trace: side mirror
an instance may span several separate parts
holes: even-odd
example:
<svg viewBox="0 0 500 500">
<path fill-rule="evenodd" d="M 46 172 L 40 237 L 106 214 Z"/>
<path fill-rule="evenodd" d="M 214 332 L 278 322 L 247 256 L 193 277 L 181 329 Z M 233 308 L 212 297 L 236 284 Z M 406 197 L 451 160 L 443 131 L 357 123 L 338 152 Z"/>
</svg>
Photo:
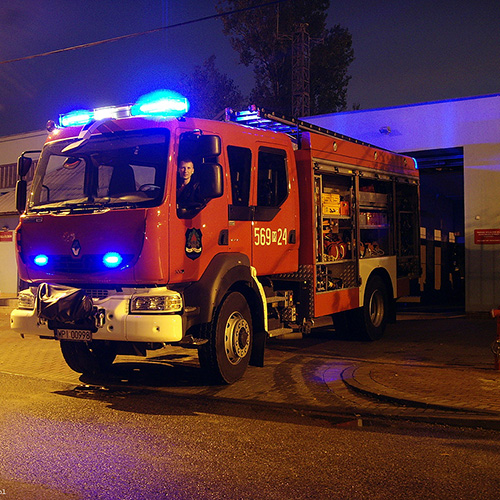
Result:
<svg viewBox="0 0 500 500">
<path fill-rule="evenodd" d="M 21 178 L 27 175 L 33 163 L 32 158 L 24 156 L 24 152 L 18 159 L 17 165 L 18 175 Z"/>
<path fill-rule="evenodd" d="M 205 158 L 215 157 L 221 155 L 221 142 L 220 137 L 213 135 L 204 135 L 193 132 L 187 132 L 182 134 L 179 145 L 179 157 L 188 157 L 200 161 Z"/>
<path fill-rule="evenodd" d="M 17 163 L 18 177 L 22 178 L 27 175 L 33 163 L 33 159 L 25 155 L 31 154 L 35 154 L 39 155 L 41 152 L 41 150 L 27 150 L 29 151 L 24 151 L 18 159 Z"/>
<path fill-rule="evenodd" d="M 24 179 L 19 179 L 16 184 L 15 200 L 16 204 L 17 213 L 21 214 L 25 211 L 27 198 L 27 183 Z"/>
<path fill-rule="evenodd" d="M 204 163 L 197 169 L 200 173 L 200 189 L 202 198 L 207 200 L 215 198 L 221 197 L 223 193 L 223 180 L 222 165 L 215 163 Z"/>
<path fill-rule="evenodd" d="M 221 153 L 221 141 L 219 136 L 211 135 L 204 136 L 198 136 L 199 145 L 198 147 L 200 156 L 205 157 L 210 157 L 219 156 Z"/>
</svg>

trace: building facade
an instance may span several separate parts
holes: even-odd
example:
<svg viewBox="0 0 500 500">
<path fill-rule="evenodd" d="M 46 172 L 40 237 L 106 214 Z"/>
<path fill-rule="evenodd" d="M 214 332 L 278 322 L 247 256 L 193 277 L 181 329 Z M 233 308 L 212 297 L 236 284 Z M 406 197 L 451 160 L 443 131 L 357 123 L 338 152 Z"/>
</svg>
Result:
<svg viewBox="0 0 500 500">
<path fill-rule="evenodd" d="M 339 113 L 305 118 L 312 123 L 393 151 L 410 154 L 416 158 L 421 172 L 421 239 L 426 242 L 423 254 L 424 272 L 423 281 L 429 280 L 429 272 L 434 272 L 432 287 L 452 296 L 457 293 L 460 280 L 464 281 L 465 307 L 466 312 L 484 312 L 500 305 L 500 94 L 419 104 L 398 107 Z"/>
<path fill-rule="evenodd" d="M 416 158 L 421 172 L 421 230 L 423 273 L 420 290 L 433 300 L 435 291 L 443 298 L 452 301 L 464 301 L 466 312 L 488 311 L 500 305 L 500 162 L 500 94 L 395 107 L 330 114 L 304 118 L 309 122 L 390 150 L 408 154 Z M 46 130 L 0 138 L 0 260 L 0 293 L 17 293 L 18 281 L 15 261 L 14 230 L 18 221 L 14 197 L 17 157 L 24 151 L 41 149 L 47 135 Z"/>
<path fill-rule="evenodd" d="M 40 150 L 47 136 L 47 131 L 38 131 L 29 133 L 13 135 L 0 138 L 0 263 L 0 295 L 15 295 L 19 288 L 15 250 L 14 232 L 19 220 L 19 216 L 15 207 L 15 187 L 17 179 L 17 159 L 23 151 Z"/>
</svg>

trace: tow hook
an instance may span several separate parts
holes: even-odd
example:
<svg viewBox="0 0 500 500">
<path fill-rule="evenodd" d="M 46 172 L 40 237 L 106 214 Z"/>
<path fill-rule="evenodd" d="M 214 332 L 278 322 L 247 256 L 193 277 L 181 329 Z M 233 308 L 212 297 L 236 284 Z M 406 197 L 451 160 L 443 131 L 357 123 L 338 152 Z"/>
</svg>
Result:
<svg viewBox="0 0 500 500">
<path fill-rule="evenodd" d="M 94 319 L 96 328 L 100 328 L 104 327 L 105 323 L 105 316 L 106 318 L 105 310 L 103 309 L 94 308 Z"/>
</svg>

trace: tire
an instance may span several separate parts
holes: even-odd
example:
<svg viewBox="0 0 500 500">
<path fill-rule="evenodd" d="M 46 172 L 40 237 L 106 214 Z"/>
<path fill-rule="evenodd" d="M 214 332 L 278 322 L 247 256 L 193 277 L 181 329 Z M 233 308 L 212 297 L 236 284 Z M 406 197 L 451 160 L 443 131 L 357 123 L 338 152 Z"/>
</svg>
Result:
<svg viewBox="0 0 500 500">
<path fill-rule="evenodd" d="M 113 344 L 102 341 L 84 342 L 61 340 L 60 345 L 62 354 L 66 362 L 71 369 L 78 373 L 87 374 L 91 374 L 102 373 L 108 371 L 116 357 L 116 350 Z"/>
<path fill-rule="evenodd" d="M 229 384 L 233 383 L 242 377 L 249 363 L 252 348 L 253 338 L 252 322 L 250 308 L 244 296 L 238 292 L 230 292 L 226 296 L 214 316 L 208 332 L 208 342 L 199 349 L 199 356 L 200 366 L 214 382 Z"/>
<path fill-rule="evenodd" d="M 369 280 L 365 289 L 364 298 L 364 304 L 362 308 L 363 322 L 363 336 L 368 340 L 378 340 L 383 336 L 388 318 L 389 314 L 389 301 L 387 287 L 382 278 L 378 276 L 372 276 Z"/>
<path fill-rule="evenodd" d="M 383 279 L 378 276 L 372 276 L 369 280 L 365 289 L 363 307 L 334 314 L 332 317 L 335 329 L 342 338 L 353 338 L 357 340 L 367 340 L 371 341 L 378 340 L 383 336 L 390 312 L 389 309 L 389 301 L 387 287 Z"/>
</svg>

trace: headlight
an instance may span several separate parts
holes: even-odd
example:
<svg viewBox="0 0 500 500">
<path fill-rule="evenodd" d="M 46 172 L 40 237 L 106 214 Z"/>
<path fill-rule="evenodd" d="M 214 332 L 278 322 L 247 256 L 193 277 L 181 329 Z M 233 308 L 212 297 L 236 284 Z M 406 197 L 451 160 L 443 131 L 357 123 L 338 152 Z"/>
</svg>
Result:
<svg viewBox="0 0 500 500">
<path fill-rule="evenodd" d="M 181 311 L 183 306 L 181 295 L 175 292 L 170 292 L 169 294 L 163 295 L 136 295 L 132 296 L 130 304 L 130 313 L 153 312 L 176 312 Z"/>
<path fill-rule="evenodd" d="M 18 297 L 18 308 L 21 309 L 34 309 L 35 305 L 35 296 L 31 291 L 30 289 L 26 289 L 19 292 Z"/>
</svg>

